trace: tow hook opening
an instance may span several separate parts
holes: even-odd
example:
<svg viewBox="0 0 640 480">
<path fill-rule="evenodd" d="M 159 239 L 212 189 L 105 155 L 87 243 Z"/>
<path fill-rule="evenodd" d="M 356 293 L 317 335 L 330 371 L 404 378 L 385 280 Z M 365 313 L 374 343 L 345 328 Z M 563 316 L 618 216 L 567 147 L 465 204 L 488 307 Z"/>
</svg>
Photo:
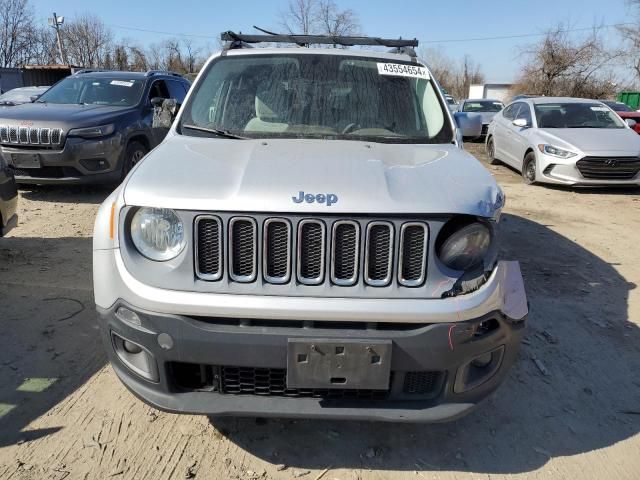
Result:
<svg viewBox="0 0 640 480">
<path fill-rule="evenodd" d="M 483 384 L 496 374 L 500 367 L 504 354 L 505 346 L 503 345 L 493 350 L 480 354 L 470 360 L 458 368 L 456 375 L 454 386 L 454 393 L 464 393 Z"/>
<path fill-rule="evenodd" d="M 157 363 L 153 355 L 142 346 L 111 331 L 112 343 L 115 353 L 123 364 L 132 371 L 145 379 L 155 383 L 159 382 L 159 377 Z"/>
</svg>

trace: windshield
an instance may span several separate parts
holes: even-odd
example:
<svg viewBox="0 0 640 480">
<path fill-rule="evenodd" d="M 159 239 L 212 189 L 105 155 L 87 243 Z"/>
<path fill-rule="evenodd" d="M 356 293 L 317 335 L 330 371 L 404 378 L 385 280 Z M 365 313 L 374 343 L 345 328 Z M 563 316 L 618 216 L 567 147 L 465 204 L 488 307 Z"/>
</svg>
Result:
<svg viewBox="0 0 640 480">
<path fill-rule="evenodd" d="M 59 82 L 42 95 L 36 102 L 41 103 L 66 104 L 88 104 L 114 106 L 133 106 L 139 102 L 143 88 L 143 81 L 138 79 L 129 79 L 121 77 L 85 77 L 81 76 L 70 76 Z"/>
<path fill-rule="evenodd" d="M 539 128 L 625 128 L 625 125 L 615 113 L 608 108 L 600 104 L 594 103 L 563 103 L 553 104 L 550 103 L 546 104 L 535 104 L 534 107 Z"/>
<path fill-rule="evenodd" d="M 197 85 L 182 115 L 178 131 L 184 135 L 204 136 L 207 132 L 188 127 L 213 129 L 248 138 L 313 138 L 362 140 L 395 143 L 448 143 L 452 141 L 453 131 L 425 68 L 409 63 L 385 63 L 375 59 L 337 55 L 309 54 L 285 55 L 249 55 L 222 57 L 213 62 Z"/>
<path fill-rule="evenodd" d="M 623 103 L 617 102 L 608 102 L 607 105 L 615 111 L 620 112 L 633 112 L 633 111 L 630 107 Z"/>
<path fill-rule="evenodd" d="M 464 103 L 463 112 L 498 112 L 502 110 L 504 106 L 501 102 L 495 101 L 468 101 Z"/>
<path fill-rule="evenodd" d="M 13 89 L 1 95 L 0 96 L 0 104 L 13 104 L 26 103 L 31 102 L 31 96 L 38 95 L 47 90 L 48 87 L 42 87 L 40 88 L 19 88 Z"/>
</svg>

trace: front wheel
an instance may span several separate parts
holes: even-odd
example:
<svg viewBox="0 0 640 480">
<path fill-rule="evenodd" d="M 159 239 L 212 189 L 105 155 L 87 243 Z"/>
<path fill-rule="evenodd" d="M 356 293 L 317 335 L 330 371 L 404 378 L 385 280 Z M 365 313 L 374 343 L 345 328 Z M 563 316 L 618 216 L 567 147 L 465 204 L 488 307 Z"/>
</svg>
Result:
<svg viewBox="0 0 640 480">
<path fill-rule="evenodd" d="M 137 141 L 133 141 L 128 144 L 125 152 L 123 165 L 122 172 L 122 178 L 123 180 L 126 176 L 133 168 L 148 152 L 147 148 L 141 143 Z"/>
<path fill-rule="evenodd" d="M 487 142 L 487 152 L 488 160 L 491 165 L 496 165 L 500 163 L 499 160 L 496 159 L 495 154 L 495 146 L 494 141 L 492 136 Z"/>
<path fill-rule="evenodd" d="M 522 170 L 522 174 L 525 184 L 532 185 L 536 183 L 537 171 L 536 160 L 534 152 L 529 152 L 525 157 L 523 164 Z"/>
</svg>

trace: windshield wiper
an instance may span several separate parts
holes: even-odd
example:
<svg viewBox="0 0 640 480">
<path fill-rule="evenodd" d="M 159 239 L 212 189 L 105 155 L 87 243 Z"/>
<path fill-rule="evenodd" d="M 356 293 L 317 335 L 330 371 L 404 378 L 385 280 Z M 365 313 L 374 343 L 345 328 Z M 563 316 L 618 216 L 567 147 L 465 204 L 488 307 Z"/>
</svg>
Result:
<svg viewBox="0 0 640 480">
<path fill-rule="evenodd" d="M 226 130 L 198 126 L 196 125 L 184 124 L 180 127 L 187 129 L 208 133 L 227 138 L 236 139 L 248 139 L 248 137 L 244 137 L 239 135 L 234 134 Z"/>
</svg>

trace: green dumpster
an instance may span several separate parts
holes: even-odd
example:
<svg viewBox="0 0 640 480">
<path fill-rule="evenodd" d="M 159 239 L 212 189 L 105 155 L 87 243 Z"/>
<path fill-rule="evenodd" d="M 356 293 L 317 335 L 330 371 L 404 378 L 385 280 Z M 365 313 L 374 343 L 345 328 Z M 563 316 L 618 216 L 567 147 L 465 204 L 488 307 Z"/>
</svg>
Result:
<svg viewBox="0 0 640 480">
<path fill-rule="evenodd" d="M 625 91 L 627 92 L 620 92 L 618 95 L 618 101 L 625 103 L 627 105 L 633 109 L 636 110 L 640 109 L 640 92 L 631 92 Z"/>
</svg>

